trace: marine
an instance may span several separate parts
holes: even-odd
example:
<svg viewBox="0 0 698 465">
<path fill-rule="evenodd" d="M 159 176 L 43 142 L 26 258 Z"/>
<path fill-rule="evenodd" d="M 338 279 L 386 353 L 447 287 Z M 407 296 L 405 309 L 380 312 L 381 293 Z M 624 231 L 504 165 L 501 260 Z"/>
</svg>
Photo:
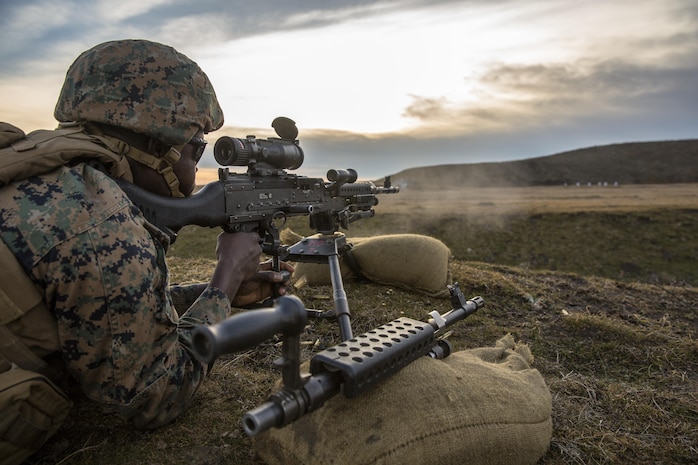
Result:
<svg viewBox="0 0 698 465">
<path fill-rule="evenodd" d="M 158 428 L 183 413 L 210 368 L 191 355 L 189 331 L 195 324 L 213 324 L 227 317 L 235 308 L 265 299 L 283 278 L 269 263 L 260 263 L 261 249 L 257 233 L 220 233 L 216 245 L 217 263 L 209 283 L 171 286 L 166 257 L 169 238 L 145 219 L 112 178 L 122 178 L 157 194 L 176 197 L 191 195 L 195 187 L 196 166 L 206 146 L 205 135 L 220 128 L 225 120 L 211 82 L 195 62 L 169 46 L 145 40 L 121 40 L 102 43 L 82 53 L 69 68 L 55 108 L 58 129 L 25 133 L 10 124 L 3 124 L 0 141 L 0 271 L 0 327 L 9 343 L 0 345 L 0 383 L 19 373 L 39 373 L 59 400 L 67 397 L 62 387 L 66 382 L 76 384 L 87 397 L 114 410 L 137 428 Z M 31 417 L 47 407 L 35 404 L 33 414 L 21 415 L 30 403 L 17 395 L 0 406 L 9 412 L 0 423 L 0 463 L 20 463 L 59 427 L 69 407 L 69 400 L 39 421 Z"/>
</svg>

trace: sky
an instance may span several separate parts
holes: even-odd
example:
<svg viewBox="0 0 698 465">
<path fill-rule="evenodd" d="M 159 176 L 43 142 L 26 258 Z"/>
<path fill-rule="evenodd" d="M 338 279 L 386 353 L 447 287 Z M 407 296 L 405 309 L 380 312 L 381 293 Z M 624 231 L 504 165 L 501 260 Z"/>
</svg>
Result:
<svg viewBox="0 0 698 465">
<path fill-rule="evenodd" d="M 579 148 L 615 143 L 698 138 L 698 0 L 433 0 L 373 1 L 351 0 L 119 0 L 3 0 L 0 11 L 0 118 L 27 131 L 56 127 L 52 112 L 67 69 L 80 52 L 109 40 L 129 38 L 147 39 L 171 45 L 199 64 L 212 81 L 225 116 L 224 128 L 206 136 L 210 143 L 201 166 L 216 167 L 210 148 L 220 135 L 274 137 L 270 122 L 278 115 L 296 120 L 305 161 L 296 174 L 322 177 L 328 169 L 354 168 L 362 179 L 374 179 L 410 168 L 435 165 L 506 161 L 544 156 Z"/>
</svg>

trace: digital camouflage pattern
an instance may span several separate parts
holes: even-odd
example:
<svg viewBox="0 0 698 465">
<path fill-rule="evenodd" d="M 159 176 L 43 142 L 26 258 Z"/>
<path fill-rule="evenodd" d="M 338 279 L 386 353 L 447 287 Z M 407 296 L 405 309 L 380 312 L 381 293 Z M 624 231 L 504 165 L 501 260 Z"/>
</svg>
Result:
<svg viewBox="0 0 698 465">
<path fill-rule="evenodd" d="M 108 124 L 145 134 L 166 144 L 176 146 L 186 144 L 200 128 L 206 133 L 217 130 L 222 126 L 224 118 L 211 82 L 197 64 L 171 47 L 144 40 L 119 40 L 100 44 L 82 53 L 69 68 L 54 113 L 55 118 L 60 122 L 92 122 Z"/>
<path fill-rule="evenodd" d="M 168 271 L 165 261 L 167 240 L 160 231 L 147 224 L 139 211 L 113 181 L 104 174 L 83 163 L 0 187 L 0 239 L 6 243 L 27 273 L 43 292 L 46 303 L 57 319 L 59 344 L 65 369 L 79 384 L 88 397 L 114 407 L 137 427 L 150 428 L 161 426 L 183 412 L 209 368 L 197 360 L 190 350 L 189 331 L 194 324 L 213 324 L 225 318 L 230 311 L 230 301 L 220 289 L 200 287 L 168 287 Z"/>
</svg>

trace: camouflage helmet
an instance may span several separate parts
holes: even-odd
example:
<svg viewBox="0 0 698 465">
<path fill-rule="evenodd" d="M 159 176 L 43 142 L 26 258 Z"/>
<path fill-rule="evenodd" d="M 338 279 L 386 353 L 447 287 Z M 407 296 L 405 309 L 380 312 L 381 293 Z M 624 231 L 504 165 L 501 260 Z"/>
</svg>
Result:
<svg viewBox="0 0 698 465">
<path fill-rule="evenodd" d="M 54 113 L 55 118 L 60 122 L 95 122 L 125 128 L 148 136 L 169 145 L 180 146 L 186 144 L 200 129 L 207 133 L 219 129 L 223 123 L 223 115 L 210 80 L 197 64 L 171 47 L 145 40 L 117 40 L 103 43 L 83 52 L 69 68 Z"/>
</svg>

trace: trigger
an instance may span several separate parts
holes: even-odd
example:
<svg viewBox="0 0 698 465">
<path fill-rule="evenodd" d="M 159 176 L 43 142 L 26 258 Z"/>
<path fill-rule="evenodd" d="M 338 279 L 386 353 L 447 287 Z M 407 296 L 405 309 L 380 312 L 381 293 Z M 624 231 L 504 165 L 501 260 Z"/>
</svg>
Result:
<svg viewBox="0 0 698 465">
<path fill-rule="evenodd" d="M 280 297 L 279 290 L 282 286 L 285 286 L 290 282 L 291 274 L 292 273 L 287 270 L 278 271 L 280 272 L 283 278 L 282 282 L 276 283 L 274 284 L 273 291 L 273 297 L 276 298 Z"/>
</svg>

